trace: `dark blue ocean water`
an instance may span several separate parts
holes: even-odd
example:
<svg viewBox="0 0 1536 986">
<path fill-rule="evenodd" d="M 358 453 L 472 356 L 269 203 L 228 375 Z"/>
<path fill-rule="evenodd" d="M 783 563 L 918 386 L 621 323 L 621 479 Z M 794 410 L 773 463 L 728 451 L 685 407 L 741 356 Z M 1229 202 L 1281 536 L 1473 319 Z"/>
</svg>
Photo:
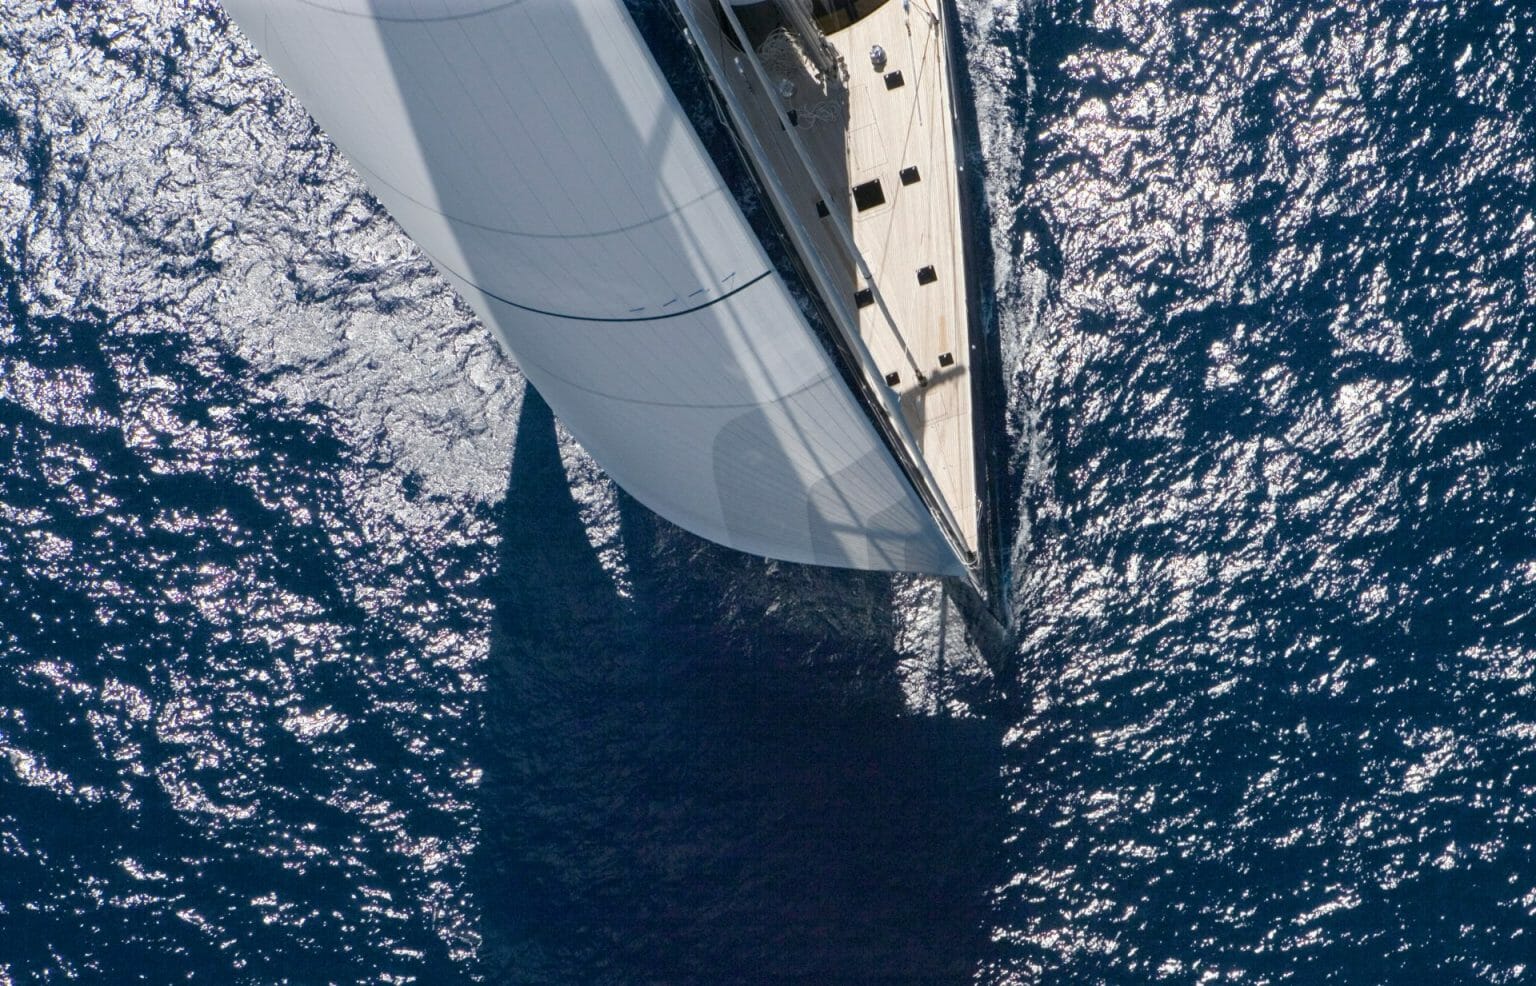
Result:
<svg viewBox="0 0 1536 986">
<path fill-rule="evenodd" d="M 1018 640 L 1007 681 L 994 683 L 933 583 L 768 564 L 704 544 L 639 509 L 600 474 L 211 3 L 0 1 L 0 982 L 173 983 L 1518 982 L 1536 955 L 1536 456 L 1536 118 L 1536 5 L 1520 2 L 962 2 L 1004 370 Z"/>
</svg>

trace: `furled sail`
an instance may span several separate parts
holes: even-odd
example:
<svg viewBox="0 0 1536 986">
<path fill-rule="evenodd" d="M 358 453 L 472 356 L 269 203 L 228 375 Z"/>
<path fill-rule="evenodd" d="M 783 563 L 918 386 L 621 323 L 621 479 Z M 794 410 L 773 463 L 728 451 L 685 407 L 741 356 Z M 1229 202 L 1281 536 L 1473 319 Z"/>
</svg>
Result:
<svg viewBox="0 0 1536 986">
<path fill-rule="evenodd" d="M 657 513 L 703 537 L 750 553 L 794 561 L 859 568 L 961 574 L 963 567 L 817 339 L 710 161 L 619 0 L 223 0 L 235 20 L 367 180 L 377 197 L 495 331 L 566 426 L 621 486 Z"/>
</svg>

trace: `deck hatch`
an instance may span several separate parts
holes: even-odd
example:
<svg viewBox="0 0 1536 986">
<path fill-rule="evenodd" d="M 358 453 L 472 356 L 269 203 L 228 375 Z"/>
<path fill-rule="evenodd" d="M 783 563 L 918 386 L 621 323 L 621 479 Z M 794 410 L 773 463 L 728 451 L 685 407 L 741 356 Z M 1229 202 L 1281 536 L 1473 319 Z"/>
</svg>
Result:
<svg viewBox="0 0 1536 986">
<path fill-rule="evenodd" d="M 865 211 L 883 204 L 887 201 L 881 183 L 879 179 L 874 179 L 853 187 L 852 191 L 855 203 L 859 211 Z"/>
<path fill-rule="evenodd" d="M 917 166 L 914 165 L 903 168 L 899 173 L 901 182 L 905 186 L 917 183 L 921 178 L 919 170 Z"/>
<path fill-rule="evenodd" d="M 917 270 L 917 280 L 920 285 L 925 285 L 933 283 L 937 281 L 937 274 L 933 265 L 927 265 Z"/>
</svg>

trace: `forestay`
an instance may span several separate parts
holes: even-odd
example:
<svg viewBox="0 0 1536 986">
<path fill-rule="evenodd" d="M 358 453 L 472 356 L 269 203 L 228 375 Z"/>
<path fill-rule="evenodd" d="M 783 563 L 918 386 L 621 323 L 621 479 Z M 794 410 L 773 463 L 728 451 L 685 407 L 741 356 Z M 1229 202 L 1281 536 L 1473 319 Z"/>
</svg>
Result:
<svg viewBox="0 0 1536 986">
<path fill-rule="evenodd" d="M 962 566 L 821 346 L 698 140 L 619 0 L 223 0 L 238 23 L 366 179 L 378 198 L 498 335 L 567 427 L 621 486 L 657 513 L 703 537 L 753 554 L 823 565 L 960 574 Z"/>
</svg>

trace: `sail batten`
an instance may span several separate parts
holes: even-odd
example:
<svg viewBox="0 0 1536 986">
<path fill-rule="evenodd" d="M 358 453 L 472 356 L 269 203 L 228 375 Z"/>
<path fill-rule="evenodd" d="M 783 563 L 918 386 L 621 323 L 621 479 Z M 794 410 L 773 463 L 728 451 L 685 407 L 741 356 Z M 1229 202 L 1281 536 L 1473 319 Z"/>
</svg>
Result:
<svg viewBox="0 0 1536 986">
<path fill-rule="evenodd" d="M 848 567 L 958 574 L 962 565 L 819 341 L 708 157 L 619 0 L 225 0 L 225 6 L 335 142 L 359 167 L 374 193 L 519 361 L 526 375 L 575 436 L 622 487 L 662 516 L 706 538 L 765 557 Z"/>
</svg>

